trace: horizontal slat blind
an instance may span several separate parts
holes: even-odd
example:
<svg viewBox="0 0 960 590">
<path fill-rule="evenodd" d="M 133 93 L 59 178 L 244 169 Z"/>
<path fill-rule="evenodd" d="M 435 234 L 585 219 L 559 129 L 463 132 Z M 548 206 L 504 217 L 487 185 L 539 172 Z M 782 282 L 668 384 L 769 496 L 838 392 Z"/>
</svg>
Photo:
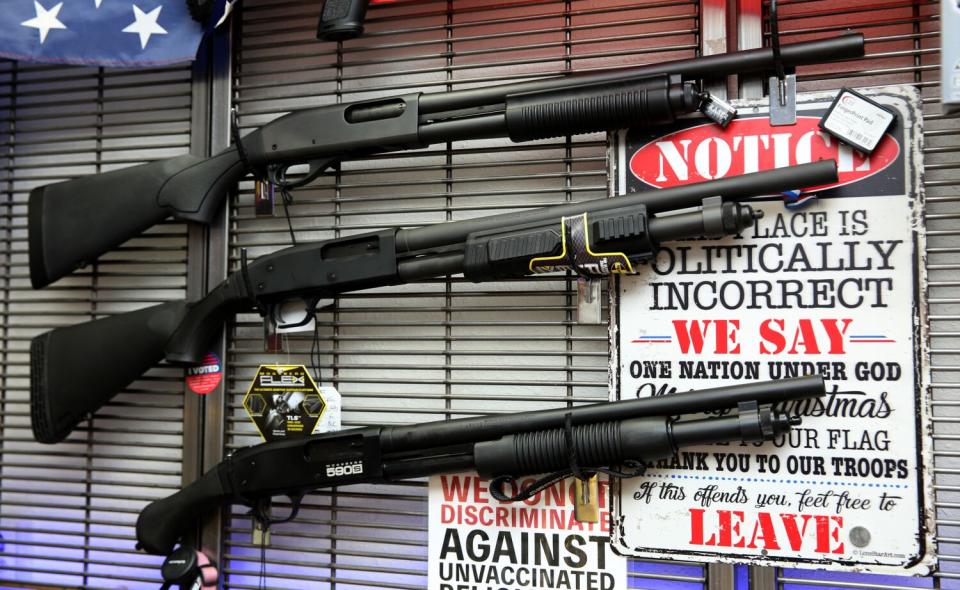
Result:
<svg viewBox="0 0 960 590">
<path fill-rule="evenodd" d="M 30 288 L 27 260 L 26 204 L 30 188 L 186 152 L 190 141 L 190 69 L 180 67 L 141 71 L 106 71 L 94 68 L 38 66 L 2 61 L 0 69 L 0 141 L 3 147 L 2 272 L 0 283 L 3 370 L 0 471 L 0 583 L 34 587 L 155 588 L 159 585 L 158 558 L 134 551 L 133 522 L 146 501 L 171 494 L 180 485 L 182 399 L 181 371 L 170 368 L 154 368 L 59 445 L 41 445 L 33 441 L 29 416 L 29 347 L 31 338 L 47 330 L 185 297 L 185 226 L 164 223 L 103 257 L 100 261 L 38 292 Z"/>
<path fill-rule="evenodd" d="M 314 39 L 318 2 L 250 0 L 245 3 L 235 59 L 235 99 L 243 132 L 297 109 L 415 91 L 436 92 L 576 71 L 619 67 L 695 56 L 698 5 L 694 2 L 556 1 L 411 1 L 371 7 L 364 37 L 341 44 L 319 43 Z M 483 414 L 546 408 L 607 399 L 607 326 L 577 325 L 575 284 L 568 278 L 550 276 L 475 285 L 458 277 L 342 295 L 332 309 L 318 313 L 322 381 L 335 384 L 344 396 L 344 426 L 409 423 Z M 338 171 L 297 192 L 289 213 L 299 243 L 395 226 L 410 227 L 607 196 L 606 137 L 597 135 L 516 145 L 504 139 L 460 142 L 344 163 Z M 426 490 L 423 480 L 387 486 L 353 486 L 311 494 L 295 522 L 274 527 L 265 555 L 267 588 L 315 586 L 421 588 L 426 584 Z M 264 354 L 260 319 L 241 315 L 231 331 L 229 345 L 231 407 L 229 449 L 259 441 L 240 403 L 257 365 L 269 362 L 309 363 L 310 336 L 290 336 L 285 354 Z M 237 268 L 242 247 L 252 258 L 291 244 L 282 209 L 272 218 L 256 217 L 252 207 L 252 183 L 243 183 L 231 211 L 231 266 Z M 250 518 L 236 506 L 228 529 L 225 566 L 229 588 L 257 588 L 261 550 L 250 543 Z M 665 580 L 691 590 L 702 587 L 704 574 L 700 566 L 649 571 L 634 563 L 634 583 L 639 587 Z"/>
</svg>

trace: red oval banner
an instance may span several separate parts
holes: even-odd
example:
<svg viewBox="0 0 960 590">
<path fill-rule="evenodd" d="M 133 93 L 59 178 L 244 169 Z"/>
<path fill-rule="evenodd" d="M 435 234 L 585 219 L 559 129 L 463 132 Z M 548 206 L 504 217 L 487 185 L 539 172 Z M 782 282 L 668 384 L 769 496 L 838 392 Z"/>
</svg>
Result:
<svg viewBox="0 0 960 590">
<path fill-rule="evenodd" d="M 820 187 L 797 187 L 824 189 L 856 182 L 879 172 L 895 161 L 900 153 L 900 146 L 892 135 L 886 134 L 871 156 L 861 153 L 818 128 L 820 117 L 798 116 L 796 125 L 785 127 L 771 127 L 766 116 L 760 117 L 735 119 L 724 130 L 711 122 L 677 131 L 651 141 L 637 150 L 629 159 L 630 170 L 636 178 L 653 187 L 664 188 L 828 159 L 837 160 L 840 181 L 834 184 Z"/>
</svg>

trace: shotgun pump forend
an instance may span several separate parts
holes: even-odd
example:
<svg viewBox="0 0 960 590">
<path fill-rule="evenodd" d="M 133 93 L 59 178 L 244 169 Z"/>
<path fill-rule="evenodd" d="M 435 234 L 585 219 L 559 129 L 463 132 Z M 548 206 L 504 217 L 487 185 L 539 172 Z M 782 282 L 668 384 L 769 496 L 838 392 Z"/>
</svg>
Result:
<svg viewBox="0 0 960 590">
<path fill-rule="evenodd" d="M 410 229 L 390 229 L 285 248 L 244 265 L 204 297 L 194 302 L 175 301 L 47 332 L 34 338 L 31 344 L 31 413 L 34 436 L 40 442 L 55 443 L 67 436 L 78 423 L 162 359 L 180 363 L 198 363 L 232 314 L 256 309 L 268 313 L 287 300 L 303 298 L 311 310 L 320 298 L 329 298 L 341 293 L 460 273 L 472 281 L 481 282 L 564 269 L 591 276 L 636 272 L 638 263 L 652 257 L 661 242 L 703 236 L 732 235 L 752 225 L 759 212 L 746 205 L 722 199 L 737 199 L 837 181 L 835 161 L 820 162 L 655 191 Z M 675 211 L 703 205 L 699 210 Z"/>
<path fill-rule="evenodd" d="M 640 475 L 644 463 L 673 456 L 680 447 L 730 441 L 756 442 L 774 439 L 801 420 L 773 410 L 770 404 L 825 395 L 823 378 L 816 376 L 761 382 L 572 408 L 498 415 L 396 427 L 369 427 L 262 444 L 239 450 L 179 492 L 145 506 L 136 523 L 138 546 L 150 553 L 166 555 L 203 514 L 231 500 L 251 506 L 268 523 L 263 507 L 275 495 L 289 495 L 294 508 L 284 522 L 294 517 L 304 494 L 319 488 L 357 483 L 378 483 L 474 469 L 482 477 L 498 478 L 491 483 L 491 493 L 520 477 L 556 471 L 554 478 L 564 477 L 574 470 L 588 471 L 625 464 L 635 468 L 628 475 Z M 725 414 L 720 417 L 675 421 L 672 417 L 710 411 Z"/>
<path fill-rule="evenodd" d="M 33 288 L 42 288 L 170 216 L 209 224 L 231 187 L 250 172 L 291 189 L 307 183 L 342 160 L 460 140 L 505 137 L 516 142 L 633 127 L 671 123 L 680 115 L 711 104 L 693 81 L 705 78 L 773 70 L 774 64 L 772 49 L 759 49 L 647 66 L 435 94 L 420 93 L 305 109 L 283 116 L 246 135 L 238 144 L 211 157 L 187 155 L 32 189 L 28 205 L 29 268 Z M 836 38 L 781 46 L 780 54 L 785 67 L 863 56 L 863 36 L 847 35 Z M 310 173 L 294 183 L 286 181 L 286 170 L 294 164 L 310 164 Z"/>
</svg>

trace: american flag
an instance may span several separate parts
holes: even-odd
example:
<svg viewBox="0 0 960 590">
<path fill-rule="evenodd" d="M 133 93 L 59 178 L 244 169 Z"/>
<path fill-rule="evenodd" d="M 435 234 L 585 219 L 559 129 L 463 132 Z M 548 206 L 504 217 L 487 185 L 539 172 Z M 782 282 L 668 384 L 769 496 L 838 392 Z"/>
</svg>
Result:
<svg viewBox="0 0 960 590">
<path fill-rule="evenodd" d="M 186 0 L 4 0 L 0 18 L 0 56 L 21 61 L 128 67 L 158 66 L 194 60 L 199 45 L 206 30 L 224 21 L 239 0 L 215 0 L 207 27 L 191 17 Z"/>
</svg>

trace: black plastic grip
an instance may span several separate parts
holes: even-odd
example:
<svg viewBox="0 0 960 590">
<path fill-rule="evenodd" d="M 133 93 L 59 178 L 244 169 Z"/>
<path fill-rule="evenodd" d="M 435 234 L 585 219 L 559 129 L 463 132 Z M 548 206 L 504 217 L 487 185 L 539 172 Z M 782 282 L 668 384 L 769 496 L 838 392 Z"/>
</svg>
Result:
<svg viewBox="0 0 960 590">
<path fill-rule="evenodd" d="M 150 503 L 141 511 L 136 524 L 136 534 L 138 541 L 138 547 L 151 554 L 164 555 L 169 554 L 183 535 L 187 527 L 195 525 L 205 512 L 218 507 L 232 492 L 221 479 L 221 470 L 225 469 L 226 462 L 218 465 L 178 492 L 170 496 Z"/>
<path fill-rule="evenodd" d="M 563 239 L 561 233 L 561 219 L 544 223 L 530 223 L 504 229 L 491 230 L 469 234 L 466 240 L 463 267 L 463 273 L 466 278 L 475 282 L 485 281 L 506 277 L 520 277 L 530 274 L 530 260 L 537 258 L 553 256 L 560 254 L 563 246 Z"/>
<path fill-rule="evenodd" d="M 244 175 L 245 171 L 233 149 L 210 158 L 187 155 L 36 188 L 31 191 L 28 210 L 29 260 L 31 282 L 34 288 L 41 288 L 66 275 L 170 216 L 182 219 L 208 223 L 224 198 L 227 189 Z"/>
<path fill-rule="evenodd" d="M 232 314 L 237 313 L 248 300 L 241 294 L 242 290 L 240 274 L 233 274 L 200 300 L 186 304 L 184 312 L 174 331 L 167 340 L 164 349 L 164 356 L 168 361 L 176 363 L 199 363 L 208 352 L 213 339 L 219 334 Z"/>
<path fill-rule="evenodd" d="M 31 417 L 34 436 L 41 443 L 57 443 L 66 438 L 76 425 L 163 358 L 165 344 L 183 316 L 185 302 L 171 302 L 136 311 L 50 331 L 35 337 L 31 344 Z"/>
<path fill-rule="evenodd" d="M 369 0 L 325 0 L 318 26 L 317 36 L 319 40 L 332 41 L 341 41 L 350 39 L 360 36 L 364 29 L 364 21 L 369 2 Z"/>
<path fill-rule="evenodd" d="M 114 172 L 79 178 L 74 180 L 33 189 L 30 194 L 28 209 L 28 230 L 30 275 L 33 288 L 40 289 L 77 269 L 92 262 L 105 252 L 133 237 L 169 216 L 169 208 L 157 206 L 155 193 L 151 193 L 144 184 L 149 175 L 140 166 Z"/>
<path fill-rule="evenodd" d="M 670 429 L 666 417 L 644 417 L 627 420 L 607 422 L 572 427 L 572 439 L 576 454 L 577 464 L 584 469 L 617 465 L 626 459 L 649 460 L 671 456 L 675 452 L 670 434 Z M 506 475 L 518 477 L 561 470 L 571 466 L 571 458 L 564 428 L 506 436 L 494 441 L 482 442 L 474 445 L 474 456 L 478 474 L 485 477 L 493 477 Z"/>
<path fill-rule="evenodd" d="M 589 263 L 597 263 L 602 258 L 618 258 L 609 254 L 619 254 L 634 262 L 651 258 L 654 252 L 654 244 L 649 228 L 649 217 L 646 207 L 641 204 L 622 208 L 591 213 L 584 208 L 585 213 L 544 223 L 530 223 L 493 230 L 472 233 L 467 236 L 462 269 L 465 278 L 477 282 L 495 278 L 527 276 L 532 272 L 542 272 L 543 268 L 533 268 L 535 261 L 551 260 L 557 265 L 565 267 L 569 265 L 586 272 Z M 700 233 L 691 233 L 688 237 L 696 237 Z"/>
<path fill-rule="evenodd" d="M 665 75 L 652 78 L 604 85 L 592 85 L 560 91 L 539 92 L 507 96 L 506 123 L 510 140 L 517 142 L 632 127 L 640 127 L 672 123 L 677 115 L 694 110 L 698 104 L 691 85 L 671 84 Z"/>
</svg>

